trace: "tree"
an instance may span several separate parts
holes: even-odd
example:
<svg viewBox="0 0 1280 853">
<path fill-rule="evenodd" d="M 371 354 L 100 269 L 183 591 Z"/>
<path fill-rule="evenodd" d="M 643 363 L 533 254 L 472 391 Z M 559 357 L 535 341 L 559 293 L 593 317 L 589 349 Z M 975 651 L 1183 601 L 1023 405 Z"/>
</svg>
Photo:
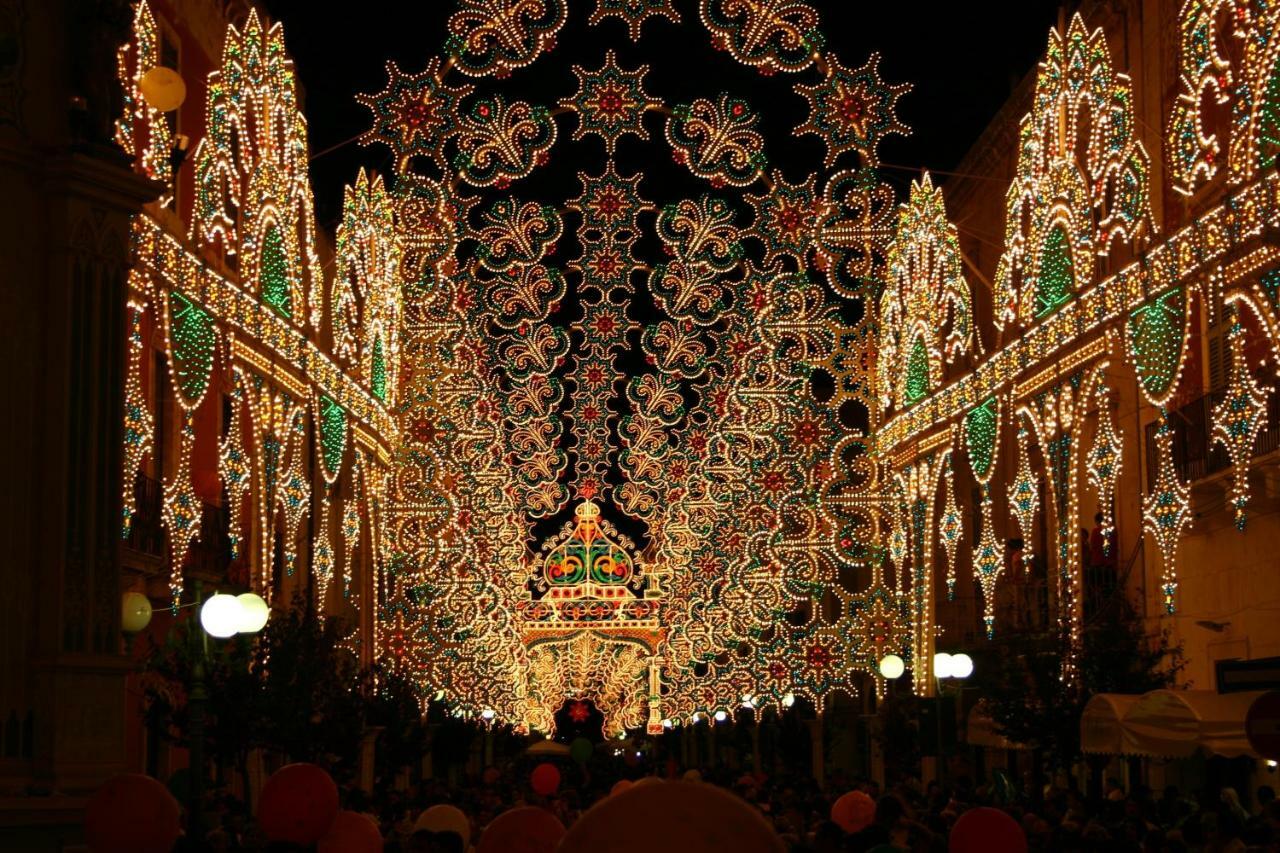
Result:
<svg viewBox="0 0 1280 853">
<path fill-rule="evenodd" d="M 1181 644 L 1172 645 L 1167 630 L 1151 637 L 1145 633 L 1144 623 L 1122 591 L 1111 598 L 1084 629 L 1077 662 L 1078 678 L 1074 684 L 1063 684 L 1061 676 L 1066 637 L 1056 633 L 1038 635 L 1020 632 L 1007 636 L 980 656 L 975 682 L 1001 735 L 1039 751 L 1050 768 L 1067 768 L 1080 757 L 1080 721 L 1085 705 L 1094 694 L 1109 692 L 1135 694 L 1174 685 L 1185 664 Z"/>
</svg>

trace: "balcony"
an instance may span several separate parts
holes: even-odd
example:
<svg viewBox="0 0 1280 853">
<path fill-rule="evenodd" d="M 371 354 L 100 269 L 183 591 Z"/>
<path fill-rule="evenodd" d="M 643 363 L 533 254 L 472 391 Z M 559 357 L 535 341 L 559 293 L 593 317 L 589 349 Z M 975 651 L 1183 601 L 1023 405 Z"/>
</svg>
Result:
<svg viewBox="0 0 1280 853">
<path fill-rule="evenodd" d="M 1173 433 L 1172 451 L 1175 470 L 1183 482 L 1194 483 L 1226 470 L 1231 466 L 1230 458 L 1223 444 L 1214 441 L 1212 411 L 1224 397 L 1223 392 L 1213 392 L 1169 413 L 1168 419 Z M 1269 393 L 1266 404 L 1266 423 L 1258 435 L 1253 451 L 1255 458 L 1280 449 L 1280 394 Z M 1145 429 L 1147 484 L 1155 482 L 1157 461 L 1155 438 L 1157 424 L 1151 423 Z"/>
</svg>

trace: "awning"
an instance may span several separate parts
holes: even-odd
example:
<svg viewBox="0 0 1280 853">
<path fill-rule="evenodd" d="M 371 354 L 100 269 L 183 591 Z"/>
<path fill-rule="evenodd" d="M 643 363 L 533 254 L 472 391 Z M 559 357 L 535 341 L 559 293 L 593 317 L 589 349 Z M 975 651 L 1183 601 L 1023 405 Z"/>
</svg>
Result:
<svg viewBox="0 0 1280 853">
<path fill-rule="evenodd" d="M 971 745 L 999 749 L 1007 749 L 1024 750 L 1028 748 L 1025 744 L 1010 740 L 999 733 L 997 724 L 991 716 L 983 700 L 979 700 L 968 713 L 965 731 L 965 742 Z"/>
<path fill-rule="evenodd" d="M 1212 755 L 1231 757 L 1246 755 L 1256 756 L 1245 737 L 1245 718 L 1250 706 L 1262 691 L 1221 694 L 1211 691 L 1161 689 L 1141 695 L 1099 694 L 1089 700 L 1081 719 L 1081 745 L 1084 752 L 1175 758 L 1187 757 L 1200 750 Z"/>
<path fill-rule="evenodd" d="M 1084 753 L 1122 754 L 1123 744 L 1122 720 L 1125 713 L 1140 697 L 1136 695 L 1102 693 L 1094 695 L 1086 705 L 1081 718 L 1081 748 Z"/>
</svg>

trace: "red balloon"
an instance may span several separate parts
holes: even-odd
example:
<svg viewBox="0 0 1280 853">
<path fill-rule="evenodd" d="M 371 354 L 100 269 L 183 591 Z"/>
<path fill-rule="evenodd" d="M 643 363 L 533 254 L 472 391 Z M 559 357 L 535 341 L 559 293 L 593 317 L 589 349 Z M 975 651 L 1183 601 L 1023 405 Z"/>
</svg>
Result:
<svg viewBox="0 0 1280 853">
<path fill-rule="evenodd" d="M 548 796 L 556 792 L 561 780 L 560 771 L 551 763 L 541 763 L 533 770 L 531 776 L 531 786 L 534 792 L 543 796 Z"/>
<path fill-rule="evenodd" d="M 620 794 L 602 799 L 575 822 L 566 834 L 557 853 L 653 853 L 657 851 L 676 853 L 783 853 L 787 849 L 769 824 L 757 810 L 740 798 L 712 785 L 676 781 L 661 782 L 652 777 L 654 784 L 639 782 Z"/>
<path fill-rule="evenodd" d="M 854 791 L 845 794 L 836 800 L 831 809 L 831 820 L 841 827 L 846 833 L 856 833 L 867 827 L 874 820 L 876 807 L 871 797 L 862 791 Z"/>
<path fill-rule="evenodd" d="M 264 785 L 259 799 L 258 822 L 263 832 L 269 840 L 304 845 L 315 844 L 327 834 L 339 811 L 339 800 L 337 787 L 328 773 L 313 764 L 296 763 L 284 766 L 271 776 Z"/>
<path fill-rule="evenodd" d="M 632 787 L 634 783 L 631 780 L 623 779 L 615 783 L 611 788 L 610 795 L 616 795 Z"/>
<path fill-rule="evenodd" d="M 337 814 L 326 836 L 321 839 L 317 847 L 317 853 L 383 853 L 383 840 L 379 829 L 367 816 L 344 809 Z"/>
<path fill-rule="evenodd" d="M 139 774 L 123 774 L 107 781 L 94 792 L 87 805 L 85 817 L 86 842 L 91 853 L 169 853 L 179 836 L 179 805 L 163 784 L 152 778 Z"/>
<path fill-rule="evenodd" d="M 553 853 L 565 833 L 565 828 L 555 816 L 545 810 L 534 807 L 520 807 L 506 811 L 494 819 L 481 834 L 476 853 Z"/>
<path fill-rule="evenodd" d="M 1025 834 L 1020 825 L 1008 814 L 995 808 L 979 807 L 965 812 L 956 822 L 950 835 L 949 848 L 950 853 L 987 853 L 994 850 L 1003 853 L 1027 853 L 1028 847 Z"/>
<path fill-rule="evenodd" d="M 488 767 L 483 772 L 482 779 L 486 785 L 495 785 L 501 778 L 501 773 L 496 767 Z"/>
</svg>

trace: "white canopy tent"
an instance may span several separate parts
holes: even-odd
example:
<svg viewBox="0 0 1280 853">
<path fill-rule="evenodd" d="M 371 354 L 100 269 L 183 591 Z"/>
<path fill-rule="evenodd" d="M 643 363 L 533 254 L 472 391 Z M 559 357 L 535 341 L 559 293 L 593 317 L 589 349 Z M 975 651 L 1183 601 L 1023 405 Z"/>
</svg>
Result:
<svg viewBox="0 0 1280 853">
<path fill-rule="evenodd" d="M 1188 757 L 1201 750 L 1210 755 L 1233 757 L 1244 755 L 1256 757 L 1245 736 L 1245 718 L 1252 703 L 1263 692 L 1249 692 L 1222 694 L 1205 690 L 1176 690 L 1160 689 L 1141 695 L 1097 694 L 1087 704 L 1081 720 L 1081 747 L 1086 753 L 1178 758 Z"/>
</svg>

